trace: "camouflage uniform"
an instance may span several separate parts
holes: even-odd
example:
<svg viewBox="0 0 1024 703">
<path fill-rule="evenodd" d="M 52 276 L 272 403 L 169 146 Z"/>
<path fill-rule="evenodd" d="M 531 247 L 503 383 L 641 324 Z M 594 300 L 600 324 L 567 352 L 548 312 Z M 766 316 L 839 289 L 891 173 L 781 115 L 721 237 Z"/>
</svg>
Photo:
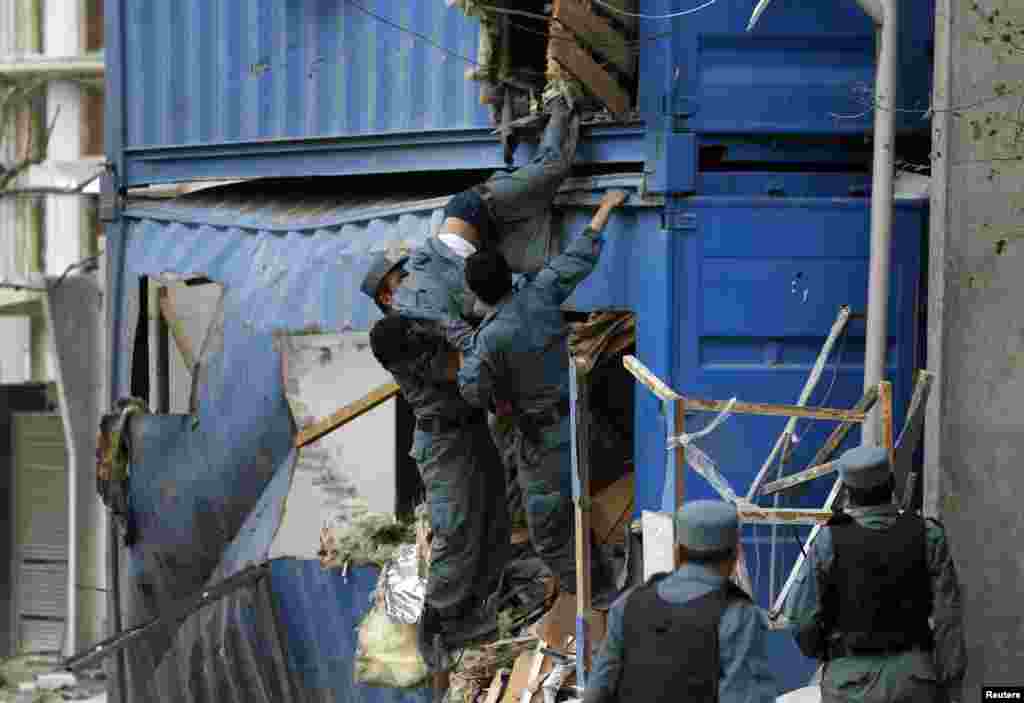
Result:
<svg viewBox="0 0 1024 703">
<path fill-rule="evenodd" d="M 736 601 L 728 607 L 721 618 L 718 631 L 721 668 L 719 683 L 719 702 L 724 703 L 774 703 L 778 692 L 776 680 L 767 660 L 767 620 L 765 614 L 754 604 L 748 601 Z M 618 599 L 609 611 L 607 635 L 596 658 L 585 688 L 584 703 L 613 703 L 618 700 L 617 691 L 625 658 L 624 643 L 624 617 L 626 604 L 633 590 Z M 724 586 L 726 580 L 710 568 L 699 564 L 685 564 L 657 584 L 657 594 L 664 602 L 683 605 Z"/>
<path fill-rule="evenodd" d="M 948 548 L 944 530 L 936 521 L 928 520 L 926 530 L 926 556 L 932 591 L 932 620 L 934 647 L 932 652 L 917 649 L 889 655 L 841 657 L 825 663 L 821 681 L 823 702 L 886 703 L 892 701 L 920 702 L 942 700 L 946 693 L 954 700 L 959 700 L 966 663 L 966 658 L 961 619 L 961 597 L 955 567 Z M 833 541 L 830 527 L 824 527 L 810 548 L 808 556 L 785 603 L 784 613 L 794 627 L 797 643 L 806 655 L 821 658 L 823 646 L 822 635 L 825 621 L 822 594 L 834 561 Z M 900 514 L 896 505 L 887 504 L 879 506 L 849 508 L 845 511 L 860 526 L 874 530 L 887 530 L 893 526 Z"/>
<path fill-rule="evenodd" d="M 492 430 L 506 466 L 514 468 L 523 493 L 529 532 L 534 548 L 570 592 L 575 590 L 575 563 L 571 506 L 571 468 L 567 328 L 561 306 L 581 281 L 595 268 L 601 249 L 601 235 L 588 228 L 539 273 L 523 275 L 513 290 L 487 315 L 475 331 L 457 320 L 449 326 L 449 340 L 465 354 L 458 378 L 463 397 L 476 407 L 487 408 L 493 404 L 498 413 L 492 420 Z"/>
<path fill-rule="evenodd" d="M 505 478 L 500 459 L 490 438 L 483 413 L 467 404 L 460 396 L 456 385 L 445 378 L 449 353 L 447 345 L 433 336 L 423 336 L 432 349 L 409 361 L 394 364 L 388 368 L 418 418 L 410 455 L 417 463 L 424 483 L 433 538 L 426 596 L 427 602 L 443 618 L 457 617 L 490 594 L 490 588 L 498 578 L 508 553 L 510 530 L 504 494 Z M 427 427 L 438 418 L 462 423 L 449 426 Z M 428 323 L 414 323 L 414 329 L 421 333 Z"/>
<path fill-rule="evenodd" d="M 433 538 L 431 562 L 427 588 L 427 602 L 442 618 L 458 618 L 474 600 L 488 595 L 507 558 L 510 531 L 506 499 L 506 475 L 480 410 L 470 407 L 459 393 L 456 384 L 444 378 L 448 351 L 438 339 L 435 351 L 389 369 L 418 419 L 410 454 L 417 463 L 425 485 Z M 564 105 L 555 104 L 538 152 L 529 164 L 511 173 L 499 172 L 477 188 L 495 225 L 494 239 L 529 237 L 546 217 L 553 198 L 570 170 L 578 132 L 578 118 L 571 117 Z M 431 322 L 470 316 L 475 298 L 465 287 L 464 260 L 434 235 L 399 263 L 405 275 L 392 297 L 392 312 L 424 322 L 421 331 Z M 394 265 L 379 261 L 363 283 L 363 291 L 372 297 L 382 279 Z M 445 428 L 436 423 L 442 418 L 450 421 L 472 417 L 477 419 L 469 425 Z"/>
</svg>

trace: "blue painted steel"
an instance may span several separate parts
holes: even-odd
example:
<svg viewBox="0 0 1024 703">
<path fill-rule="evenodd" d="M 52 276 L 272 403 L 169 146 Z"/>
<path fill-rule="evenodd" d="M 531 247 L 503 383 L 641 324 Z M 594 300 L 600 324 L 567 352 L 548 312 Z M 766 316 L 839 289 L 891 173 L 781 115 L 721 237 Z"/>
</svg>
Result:
<svg viewBox="0 0 1024 703">
<path fill-rule="evenodd" d="M 853 0 L 822 3 L 815 0 L 775 0 L 751 32 L 745 30 L 753 5 L 746 0 L 721 0 L 699 12 L 672 20 L 642 20 L 640 37 L 653 37 L 671 31 L 671 35 L 641 44 L 641 110 L 649 124 L 662 114 L 685 115 L 685 128 L 701 133 L 813 135 L 862 133 L 870 129 L 875 57 L 873 23 Z M 899 108 L 921 111 L 897 113 L 898 129 L 924 132 L 929 124 L 921 118 L 929 106 L 934 0 L 909 0 L 899 3 L 901 34 L 898 77 Z M 659 15 L 679 8 L 676 0 L 641 0 L 642 12 Z"/>
<path fill-rule="evenodd" d="M 297 140 L 275 140 L 242 144 L 221 144 L 129 149 L 125 157 L 123 184 L 131 186 L 208 178 L 300 177 L 505 168 L 501 147 L 491 129 L 452 130 Z M 576 163 L 635 163 L 643 161 L 643 130 L 635 126 L 595 126 L 583 128 L 583 137 L 577 151 Z M 526 163 L 533 156 L 536 144 L 522 143 L 516 152 L 516 165 Z"/>
<path fill-rule="evenodd" d="M 480 24 L 441 2 L 408 3 L 379 0 L 185 0 L 171 4 L 160 0 L 129 0 L 123 3 L 123 39 L 127 88 L 125 144 L 128 148 L 196 144 L 227 144 L 256 141 L 489 127 L 489 113 L 479 102 L 478 83 L 464 79 L 465 69 L 474 67 Z M 390 25 L 388 21 L 425 36 L 427 41 Z M 447 54 L 429 41 L 451 50 Z"/>
<path fill-rule="evenodd" d="M 226 285 L 224 350 L 212 360 L 200 402 L 200 428 L 189 438 L 177 418 L 154 418 L 151 427 L 165 427 L 141 445 L 153 476 L 153 489 L 139 492 L 138 508 L 184 526 L 176 538 L 150 514 L 143 534 L 163 541 L 175 557 L 213 561 L 214 552 L 190 543 L 196 502 L 201 496 L 216 509 L 234 487 L 228 479 L 263 446 L 275 460 L 259 466 L 278 466 L 289 461 L 287 408 L 283 404 L 279 361 L 272 349 L 273 331 L 308 327 L 365 329 L 378 314 L 357 291 L 371 251 L 399 239 L 418 244 L 439 222 L 442 199 L 413 202 L 404 197 L 297 196 L 252 184 L 203 192 L 171 202 L 132 201 L 125 215 L 126 237 L 109 243 L 129 292 L 137 276 L 168 271 L 206 275 Z M 665 220 L 676 229 L 661 229 L 661 208 L 631 207 L 615 212 L 608 225 L 602 261 L 569 301 L 576 309 L 623 308 L 638 312 L 637 355 L 681 392 L 768 402 L 795 399 L 840 303 L 863 311 L 867 278 L 868 200 L 837 196 L 864 178 L 831 174 L 822 185 L 809 175 L 778 176 L 784 193 L 829 190 L 838 197 L 696 197 L 669 201 Z M 319 566 L 290 565 L 294 572 L 275 578 L 274 592 L 294 669 L 316 685 L 340 686 L 338 655 L 315 639 L 320 624 L 304 608 L 328 596 L 345 608 L 352 594 L 331 590 L 335 575 L 317 575 Z M 891 370 L 900 422 L 913 366 L 914 308 L 924 204 L 902 201 L 897 204 L 893 259 Z M 738 490 L 749 483 L 785 421 L 735 417 L 701 443 Z M 653 396 L 637 388 L 635 421 L 638 510 L 659 507 L 665 466 L 665 421 Z M 860 397 L 864 325 L 854 321 L 828 405 L 850 406 Z M 587 223 L 597 192 L 564 198 L 553 225 L 566 241 Z M 792 687 L 806 682 L 810 667 L 784 637 L 772 651 L 784 685 Z M 761 604 L 767 601 L 767 549 L 747 527 L 746 542 Z M 121 322 L 113 352 L 118 392 L 127 390 L 132 330 Z M 765 190 L 750 174 L 704 174 L 705 183 L 723 193 Z M 793 465 L 800 466 L 824 437 L 827 423 L 800 423 Z M 216 547 L 224 573 L 261 556 L 245 545 L 223 546 Z M 270 478 L 261 470 L 237 480 L 252 488 L 236 507 L 256 505 L 257 490 Z M 131 296 L 124 296 L 113 305 L 118 320 L 133 321 Z M 252 517 L 251 541 L 266 542 L 265 517 Z M 697 477 L 687 482 L 688 499 L 712 495 Z M 172 578 L 168 571 L 145 566 L 132 579 Z M 158 467 L 175 478 L 175 490 L 163 496 Z M 787 542 L 781 551 L 782 573 L 796 554 L 795 542 Z M 794 504 L 819 503 L 826 480 Z M 819 402 L 832 377 L 829 370 L 812 402 Z M 711 417 L 689 416 L 688 428 L 697 428 Z M 595 192 L 605 187 L 596 182 L 576 186 Z M 271 498 L 256 513 L 273 514 Z M 307 593 L 289 592 L 300 581 Z M 169 634 L 162 651 L 173 646 Z"/>
</svg>

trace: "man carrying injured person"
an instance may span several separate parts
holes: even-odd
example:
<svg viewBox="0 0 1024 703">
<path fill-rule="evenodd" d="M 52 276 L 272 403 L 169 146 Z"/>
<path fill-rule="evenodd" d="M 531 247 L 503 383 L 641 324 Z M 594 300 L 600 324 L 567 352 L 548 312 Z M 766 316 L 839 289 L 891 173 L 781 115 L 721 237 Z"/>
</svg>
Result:
<svg viewBox="0 0 1024 703">
<path fill-rule="evenodd" d="M 510 529 L 507 511 L 505 473 L 487 428 L 484 412 L 465 403 L 454 381 L 455 365 L 446 371 L 452 352 L 437 335 L 428 340 L 422 334 L 427 325 L 471 312 L 474 298 L 465 291 L 464 261 L 472 252 L 499 244 L 506 237 L 528 236 L 547 216 L 554 197 L 570 170 L 578 136 L 579 120 L 561 97 L 549 103 L 550 118 L 535 157 L 528 165 L 510 173 L 500 172 L 485 182 L 452 198 L 446 208 L 441 229 L 408 257 L 394 260 L 379 254 L 360 287 L 388 316 L 375 325 L 370 338 L 377 359 L 391 372 L 417 417 L 411 455 L 416 460 L 424 482 L 433 540 L 424 613 L 420 623 L 421 651 L 433 670 L 447 669 L 445 652 L 496 631 L 496 613 L 481 602 L 491 594 L 508 554 Z"/>
<path fill-rule="evenodd" d="M 561 307 L 579 284 L 595 269 L 602 247 L 602 233 L 612 210 L 624 202 L 627 194 L 618 190 L 605 195 L 589 226 L 558 256 L 537 273 L 523 275 L 516 284 L 501 253 L 489 248 L 470 256 L 466 264 L 466 284 L 489 310 L 475 331 L 458 318 L 448 323 L 447 340 L 463 354 L 457 382 L 464 398 L 475 407 L 492 410 L 492 431 L 506 466 L 515 472 L 521 488 L 530 538 L 534 549 L 559 580 L 559 589 L 573 595 L 576 590 L 574 523 L 571 508 L 571 434 L 569 412 L 568 326 Z M 608 566 L 594 553 L 594 592 L 598 598 L 613 589 Z"/>
<path fill-rule="evenodd" d="M 722 501 L 700 500 L 684 504 L 675 515 L 676 544 L 681 567 L 670 574 L 658 574 L 617 601 L 609 611 L 607 634 L 586 684 L 583 703 L 651 703 L 687 701 L 706 703 L 774 703 L 778 685 L 768 664 L 766 646 L 767 618 L 743 590 L 729 581 L 738 557 L 739 523 L 736 506 Z"/>
<path fill-rule="evenodd" d="M 836 464 L 849 496 L 849 507 L 835 515 L 819 533 L 785 603 L 784 614 L 795 629 L 796 642 L 805 655 L 823 661 L 821 688 L 823 702 L 885 703 L 960 700 L 966 657 L 961 618 L 961 596 L 955 568 L 941 524 L 908 511 L 901 512 L 892 500 L 894 482 L 887 449 L 865 446 L 845 451 Z"/>
</svg>

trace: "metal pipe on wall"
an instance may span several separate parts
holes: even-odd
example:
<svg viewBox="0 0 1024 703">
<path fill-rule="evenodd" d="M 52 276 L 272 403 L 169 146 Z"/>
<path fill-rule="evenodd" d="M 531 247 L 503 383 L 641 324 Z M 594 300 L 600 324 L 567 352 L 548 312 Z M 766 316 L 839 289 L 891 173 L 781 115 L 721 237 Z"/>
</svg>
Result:
<svg viewBox="0 0 1024 703">
<path fill-rule="evenodd" d="M 81 88 L 76 82 L 56 80 L 48 83 L 46 90 L 46 123 L 54 125 L 47 148 L 47 159 L 74 160 L 81 155 Z M 82 221 L 80 199 L 48 196 L 46 200 L 45 219 L 46 253 L 45 272 L 58 275 L 80 258 Z M 43 47 L 46 57 L 78 56 L 81 51 L 82 4 L 65 0 L 43 0 Z M 66 634 L 63 648 L 65 656 L 71 656 L 77 647 L 78 631 L 78 603 L 79 543 L 79 495 L 78 468 L 72 458 L 68 473 L 68 537 L 69 543 Z M 50 368 L 56 365 L 52 353 Z"/>
<path fill-rule="evenodd" d="M 885 376 L 888 335 L 888 309 L 894 190 L 895 102 L 899 30 L 896 0 L 857 0 L 869 15 L 881 4 L 884 18 L 876 31 L 878 45 L 876 76 L 874 95 L 874 149 L 871 204 L 871 232 L 864 381 L 865 389 L 876 386 Z M 872 410 L 862 429 L 862 443 L 866 445 L 878 445 L 880 437 L 878 408 Z"/>
</svg>

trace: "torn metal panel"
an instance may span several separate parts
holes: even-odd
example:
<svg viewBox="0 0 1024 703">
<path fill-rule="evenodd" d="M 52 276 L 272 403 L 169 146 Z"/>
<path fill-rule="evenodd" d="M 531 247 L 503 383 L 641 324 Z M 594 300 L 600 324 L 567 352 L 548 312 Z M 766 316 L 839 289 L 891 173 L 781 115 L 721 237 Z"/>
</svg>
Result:
<svg viewBox="0 0 1024 703">
<path fill-rule="evenodd" d="M 96 485 L 92 478 L 97 448 L 96 433 L 101 414 L 105 361 L 102 295 L 99 282 L 92 275 L 70 275 L 48 284 L 44 308 L 50 333 L 51 351 L 56 362 L 57 388 L 68 454 L 68 484 L 70 532 L 69 559 L 69 631 L 65 645 L 65 655 L 102 637 L 106 610 L 102 591 L 106 586 L 105 574 L 106 550 L 102 538 L 106 517 L 96 496 Z M 89 588 L 75 588 L 75 584 Z"/>
<path fill-rule="evenodd" d="M 395 509 L 396 492 L 395 419 L 394 401 L 389 401 L 348 425 L 299 449 L 293 486 L 288 498 L 286 516 L 271 555 L 316 558 L 318 547 L 316 539 L 321 527 L 342 527 L 367 514 L 391 515 Z M 300 431 L 363 395 L 366 391 L 391 381 L 391 375 L 373 359 L 367 334 L 280 335 L 274 340 L 281 354 L 286 396 L 297 427 Z"/>
</svg>

